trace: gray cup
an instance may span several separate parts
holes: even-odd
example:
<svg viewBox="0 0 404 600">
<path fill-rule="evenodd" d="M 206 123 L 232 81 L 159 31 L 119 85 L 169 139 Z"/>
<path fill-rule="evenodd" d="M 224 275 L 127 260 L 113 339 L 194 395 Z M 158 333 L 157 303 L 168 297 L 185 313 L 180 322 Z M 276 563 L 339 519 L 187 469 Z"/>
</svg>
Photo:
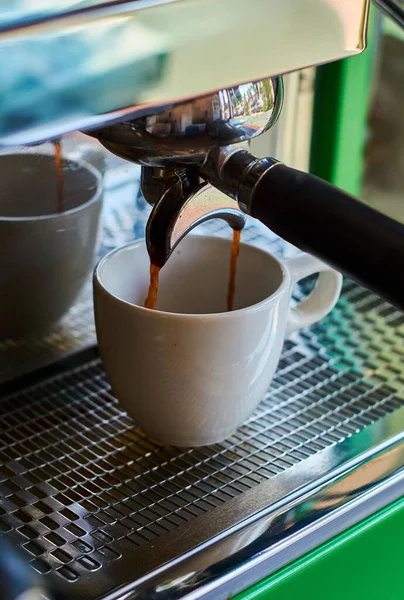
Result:
<svg viewBox="0 0 404 600">
<path fill-rule="evenodd" d="M 88 163 L 63 159 L 63 212 L 57 213 L 57 189 L 55 165 L 53 156 L 42 154 L 19 153 L 0 156 L 0 338 L 16 338 L 45 332 L 63 316 L 73 304 L 94 264 L 94 257 L 99 228 L 103 189 L 100 173 Z"/>
</svg>

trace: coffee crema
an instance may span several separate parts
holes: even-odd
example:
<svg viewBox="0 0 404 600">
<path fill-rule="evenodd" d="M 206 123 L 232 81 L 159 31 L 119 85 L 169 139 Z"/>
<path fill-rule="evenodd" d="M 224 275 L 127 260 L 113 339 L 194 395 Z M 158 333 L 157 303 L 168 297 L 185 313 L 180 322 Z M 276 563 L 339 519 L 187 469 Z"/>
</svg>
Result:
<svg viewBox="0 0 404 600">
<path fill-rule="evenodd" d="M 239 254 L 241 231 L 233 229 L 233 234 L 231 250 L 229 278 L 227 296 L 227 311 L 229 312 L 234 309 L 235 294 L 235 285 L 237 269 L 237 262 Z M 144 303 L 144 307 L 149 309 L 156 310 L 159 281 L 159 275 L 161 268 L 151 261 L 150 266 L 150 280 L 147 298 Z"/>
</svg>

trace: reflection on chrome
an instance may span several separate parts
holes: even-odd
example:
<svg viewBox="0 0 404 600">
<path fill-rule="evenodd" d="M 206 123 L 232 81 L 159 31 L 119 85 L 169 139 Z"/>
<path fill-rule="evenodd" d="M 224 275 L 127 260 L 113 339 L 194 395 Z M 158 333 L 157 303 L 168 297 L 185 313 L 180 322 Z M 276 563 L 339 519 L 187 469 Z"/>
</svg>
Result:
<svg viewBox="0 0 404 600">
<path fill-rule="evenodd" d="M 239 128 L 243 126 L 247 136 L 249 129 L 251 133 L 250 137 L 258 135 L 264 131 L 268 122 L 268 117 L 273 111 L 275 104 L 275 92 L 271 80 L 263 80 L 219 91 L 215 94 L 175 105 L 163 113 L 157 114 L 146 118 L 145 131 L 159 137 L 190 137 L 204 133 L 216 137 L 218 128 L 227 122 L 229 126 Z"/>
<path fill-rule="evenodd" d="M 283 101 L 283 87 L 282 78 L 277 77 L 228 88 L 202 97 L 165 106 L 155 113 L 91 131 L 91 135 L 97 137 L 106 148 L 120 156 L 141 164 L 160 167 L 184 164 L 200 165 L 205 160 L 207 152 L 210 148 L 247 141 L 259 135 L 274 125 L 279 117 Z"/>
</svg>

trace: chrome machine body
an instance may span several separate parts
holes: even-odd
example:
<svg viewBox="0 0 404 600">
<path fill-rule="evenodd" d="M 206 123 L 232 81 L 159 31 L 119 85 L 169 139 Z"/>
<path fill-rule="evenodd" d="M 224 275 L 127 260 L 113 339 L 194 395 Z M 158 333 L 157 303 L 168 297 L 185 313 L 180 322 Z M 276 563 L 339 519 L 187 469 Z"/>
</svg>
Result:
<svg viewBox="0 0 404 600">
<path fill-rule="evenodd" d="M 222 89 L 357 54 L 365 48 L 365 34 L 369 0 L 249 0 L 216 2 L 212 0 L 125 0 L 114 2 L 65 0 L 56 4 L 48 0 L 28 1 L 7 0 L 2 6 L 0 18 L 0 59 L 9 68 L 1 70 L 0 145 L 25 144 L 53 138 L 72 130 L 86 130 L 118 120 L 132 119 L 147 112 L 157 112 L 159 106 L 204 95 Z"/>
</svg>

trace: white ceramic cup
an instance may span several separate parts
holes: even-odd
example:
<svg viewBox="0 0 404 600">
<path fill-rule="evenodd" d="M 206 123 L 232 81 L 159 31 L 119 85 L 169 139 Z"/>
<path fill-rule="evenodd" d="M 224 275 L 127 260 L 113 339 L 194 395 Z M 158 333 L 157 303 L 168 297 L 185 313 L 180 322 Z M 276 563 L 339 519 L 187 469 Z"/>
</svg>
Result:
<svg viewBox="0 0 404 600">
<path fill-rule="evenodd" d="M 149 437 L 161 443 L 179 446 L 200 446 L 219 442 L 231 435 L 252 413 L 268 389 L 278 363 L 285 336 L 322 318 L 333 308 L 340 294 L 342 279 L 341 275 L 306 253 L 282 262 L 265 251 L 246 244 L 241 245 L 237 268 L 235 310 L 226 313 L 226 300 L 230 258 L 231 241 L 223 238 L 189 235 L 180 244 L 161 272 L 156 312 L 143 307 L 149 284 L 149 260 L 144 241 L 137 241 L 112 251 L 99 262 L 94 274 L 94 295 L 97 335 L 101 355 L 114 395 Z M 290 308 L 291 289 L 296 282 L 309 275 L 320 272 L 316 289 L 296 307 Z"/>
<path fill-rule="evenodd" d="M 63 211 L 57 212 L 57 189 L 55 163 L 54 157 L 46 154 L 20 152 L 20 153 L 0 155 L 0 339 L 25 337 L 44 334 L 56 324 L 74 303 L 94 266 L 97 243 L 99 238 L 103 192 L 102 180 L 99 172 L 87 163 L 63 158 Z"/>
</svg>

